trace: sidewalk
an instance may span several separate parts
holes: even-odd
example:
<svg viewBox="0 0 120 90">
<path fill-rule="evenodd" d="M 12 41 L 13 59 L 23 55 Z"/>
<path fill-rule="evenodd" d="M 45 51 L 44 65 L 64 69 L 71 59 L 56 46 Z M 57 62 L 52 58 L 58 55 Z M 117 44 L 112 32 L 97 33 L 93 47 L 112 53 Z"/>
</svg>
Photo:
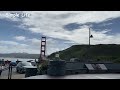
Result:
<svg viewBox="0 0 120 90">
<path fill-rule="evenodd" d="M 25 77 L 25 74 L 20 74 L 16 72 L 16 68 L 13 68 L 12 71 L 12 75 L 11 79 L 21 79 Z M 0 77 L 0 79 L 8 79 L 8 71 L 10 70 L 7 69 L 3 71 L 2 72 L 2 73 Z"/>
<path fill-rule="evenodd" d="M 17 75 L 12 75 L 11 79 L 20 79 L 25 78 L 25 74 L 15 74 Z M 1 79 L 8 79 L 8 76 L 3 76 L 1 77 L 0 78 Z"/>
</svg>

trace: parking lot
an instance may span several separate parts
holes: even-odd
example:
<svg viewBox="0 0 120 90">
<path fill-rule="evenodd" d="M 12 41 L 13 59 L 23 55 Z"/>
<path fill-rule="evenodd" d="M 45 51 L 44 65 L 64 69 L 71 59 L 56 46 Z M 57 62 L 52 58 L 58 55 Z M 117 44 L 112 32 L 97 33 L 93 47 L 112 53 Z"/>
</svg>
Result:
<svg viewBox="0 0 120 90">
<path fill-rule="evenodd" d="M 25 77 L 25 74 L 20 74 L 16 72 L 16 68 L 13 68 L 12 71 L 12 75 L 11 79 L 21 79 Z M 6 69 L 8 70 L 3 71 L 0 77 L 0 79 L 8 79 L 8 71 L 10 70 Z"/>
</svg>

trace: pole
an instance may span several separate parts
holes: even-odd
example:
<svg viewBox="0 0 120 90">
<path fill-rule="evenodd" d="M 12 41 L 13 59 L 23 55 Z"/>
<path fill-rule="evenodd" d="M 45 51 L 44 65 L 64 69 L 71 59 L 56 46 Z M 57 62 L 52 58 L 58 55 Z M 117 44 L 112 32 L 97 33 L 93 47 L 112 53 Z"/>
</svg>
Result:
<svg viewBox="0 0 120 90">
<path fill-rule="evenodd" d="M 90 45 L 90 27 L 89 29 L 89 47 Z"/>
</svg>

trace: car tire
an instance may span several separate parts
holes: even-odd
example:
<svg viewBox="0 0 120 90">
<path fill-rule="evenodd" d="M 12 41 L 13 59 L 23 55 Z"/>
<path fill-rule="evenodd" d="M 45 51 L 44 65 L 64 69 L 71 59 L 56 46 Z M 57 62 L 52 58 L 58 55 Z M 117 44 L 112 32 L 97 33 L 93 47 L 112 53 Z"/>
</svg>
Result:
<svg viewBox="0 0 120 90">
<path fill-rule="evenodd" d="M 17 73 L 20 71 L 16 70 Z"/>
<path fill-rule="evenodd" d="M 23 73 L 22 69 L 20 69 L 19 72 L 21 75 Z"/>
</svg>

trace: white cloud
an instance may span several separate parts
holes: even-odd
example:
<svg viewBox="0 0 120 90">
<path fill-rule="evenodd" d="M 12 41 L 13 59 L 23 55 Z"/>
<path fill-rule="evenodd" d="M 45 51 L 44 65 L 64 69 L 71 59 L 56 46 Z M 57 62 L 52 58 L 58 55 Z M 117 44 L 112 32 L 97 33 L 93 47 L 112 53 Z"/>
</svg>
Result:
<svg viewBox="0 0 120 90">
<path fill-rule="evenodd" d="M 109 19 L 114 18 L 120 17 L 120 12 L 118 11 L 87 11 L 83 12 L 79 11 L 69 11 L 65 12 L 64 10 L 64 12 L 60 11 L 56 12 L 52 11 L 54 12 L 48 12 L 44 11 L 46 12 L 26 12 L 31 14 L 31 17 L 23 19 L 22 21 L 22 25 L 25 26 L 30 26 L 29 30 L 35 33 L 40 33 L 47 36 L 51 37 L 56 38 L 67 40 L 73 41 L 77 43 L 78 43 L 77 38 L 81 38 L 83 42 L 79 42 L 81 43 L 88 42 L 83 40 L 85 39 L 82 38 L 87 38 L 87 34 L 88 32 L 88 28 L 84 27 L 85 28 L 81 27 L 81 29 L 79 29 L 72 31 L 68 31 L 62 28 L 64 24 L 65 25 L 70 23 L 74 23 L 74 22 L 82 24 L 89 22 L 93 22 L 97 23 L 105 21 Z M 70 16 L 69 14 L 70 12 L 71 14 Z M 101 33 L 103 32 L 98 32 Z M 65 14 L 65 18 L 64 16 Z M 68 15 L 68 18 L 67 16 Z M 86 35 L 85 34 L 86 32 Z M 84 37 L 81 37 L 82 36 Z"/>
<path fill-rule="evenodd" d="M 114 24 L 112 23 L 103 23 L 103 24 L 99 26 L 108 26 Z"/>
<path fill-rule="evenodd" d="M 21 36 L 15 36 L 14 38 L 19 41 L 24 41 L 26 38 L 27 37 Z"/>
<path fill-rule="evenodd" d="M 28 50 L 26 49 L 30 46 L 26 44 L 22 44 L 14 41 L 0 41 L 0 51 L 3 53 L 7 52 L 6 53 L 16 52 L 20 52 L 21 50 L 21 52 L 25 50 Z"/>
<path fill-rule="evenodd" d="M 46 46 L 46 55 L 48 55 L 56 51 L 57 51 L 64 50 L 62 49 L 68 48 L 68 45 L 63 43 L 63 42 L 58 41 L 60 40 L 56 40 L 51 38 L 47 38 L 46 43 L 47 41 Z M 38 53 L 39 54 L 40 53 L 41 41 L 42 40 L 35 38 L 31 38 L 33 39 L 29 39 L 25 40 L 27 41 L 27 44 L 28 42 L 31 49 L 32 51 L 32 49 L 37 51 L 34 53 Z M 31 52 L 31 51 L 30 50 L 30 52 Z"/>
<path fill-rule="evenodd" d="M 14 52 L 19 53 L 23 53 L 24 52 L 34 54 L 34 53 L 37 54 L 35 53 L 39 54 L 39 51 L 37 49 L 31 48 L 24 46 L 19 46 L 19 45 L 14 47 L 12 46 L 4 46 L 0 45 L 0 52 L 3 53 L 14 53 L 12 52 L 16 53 Z"/>
<path fill-rule="evenodd" d="M 32 39 L 28 39 L 29 43 L 30 41 L 32 45 L 36 47 L 40 46 L 41 41 L 38 39 L 34 38 Z"/>
<path fill-rule="evenodd" d="M 110 19 L 116 18 L 120 17 L 120 11 L 43 11 L 27 11 L 23 12 L 17 12 L 20 13 L 27 13 L 31 15 L 30 17 L 18 19 L 21 23 L 19 27 L 24 28 L 24 30 L 28 30 L 34 33 L 39 33 L 44 35 L 48 37 L 56 38 L 70 41 L 70 43 L 88 44 L 88 28 L 87 26 L 83 26 L 79 28 L 81 29 L 76 29 L 72 31 L 70 31 L 63 29 L 63 26 L 68 24 L 71 23 L 85 24 L 89 22 L 96 23 L 98 23 L 106 21 Z M 115 35 L 111 35 L 105 34 L 110 31 L 108 30 L 104 30 L 100 29 L 102 30 L 100 31 L 91 30 L 92 35 L 93 33 L 94 38 L 91 39 L 91 44 L 97 44 L 102 43 L 100 44 L 115 43 L 120 43 L 120 39 L 119 41 L 120 36 L 119 34 Z M 48 39 L 47 43 L 47 47 L 48 53 L 58 50 L 62 49 L 66 46 L 67 48 L 67 45 L 64 44 L 69 44 L 69 42 L 66 42 L 63 44 L 63 42 L 59 43 L 56 41 L 52 39 Z M 24 39 L 29 42 L 32 47 L 34 47 L 31 51 L 35 49 L 35 52 L 39 52 L 40 44 L 40 40 L 35 38 L 31 39 L 26 39 L 27 38 L 21 37 L 24 41 Z M 20 40 L 21 40 L 19 36 L 17 39 Z M 63 46 L 64 47 L 60 46 L 60 45 L 64 45 Z M 6 18 L 4 17 L 0 17 L 1 18 Z M 9 16 L 8 20 L 10 18 Z M 12 20 L 11 18 L 10 20 Z M 111 24 L 110 22 L 109 24 Z"/>
<path fill-rule="evenodd" d="M 7 45 L 18 45 L 18 43 L 13 41 L 0 41 L 0 44 Z"/>
<path fill-rule="evenodd" d="M 5 46 L 11 46 L 9 47 L 13 46 L 14 48 L 14 46 L 25 47 L 29 46 L 30 45 L 20 43 L 13 41 L 0 41 L 0 45 Z"/>
</svg>

